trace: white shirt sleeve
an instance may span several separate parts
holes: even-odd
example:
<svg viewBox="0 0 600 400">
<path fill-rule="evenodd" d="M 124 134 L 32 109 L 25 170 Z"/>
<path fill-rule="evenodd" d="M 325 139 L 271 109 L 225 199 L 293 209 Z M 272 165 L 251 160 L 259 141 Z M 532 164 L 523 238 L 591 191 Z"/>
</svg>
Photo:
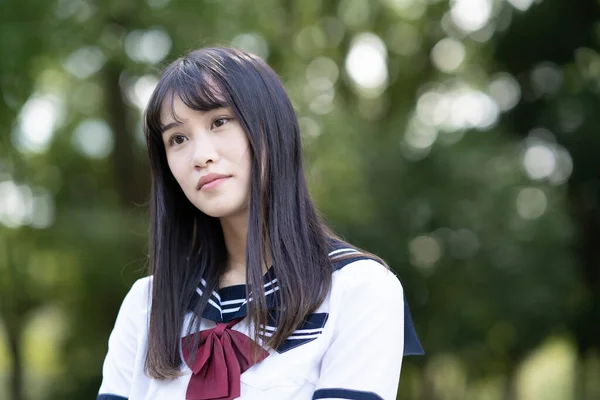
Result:
<svg viewBox="0 0 600 400">
<path fill-rule="evenodd" d="M 108 342 L 108 351 L 103 366 L 103 377 L 98 399 L 127 399 L 130 394 L 137 353 L 139 332 L 144 329 L 145 319 L 145 306 L 147 302 L 149 278 L 144 278 L 135 282 L 123 301 L 117 316 L 116 321 Z"/>
<path fill-rule="evenodd" d="M 380 264 L 371 260 L 361 260 L 349 264 L 339 271 L 339 277 L 343 290 L 336 302 L 337 317 L 332 321 L 335 330 L 333 341 L 323 357 L 319 379 L 312 399 L 396 400 L 404 347 L 404 308 L 403 289 L 399 280 L 395 275 Z"/>
</svg>

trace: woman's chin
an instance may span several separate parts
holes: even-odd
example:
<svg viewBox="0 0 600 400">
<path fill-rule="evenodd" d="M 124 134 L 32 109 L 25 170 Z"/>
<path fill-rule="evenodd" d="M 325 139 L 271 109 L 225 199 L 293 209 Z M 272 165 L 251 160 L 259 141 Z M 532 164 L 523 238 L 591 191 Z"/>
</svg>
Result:
<svg viewBox="0 0 600 400">
<path fill-rule="evenodd" d="M 223 205 L 214 205 L 216 206 L 209 207 L 205 206 L 201 207 L 196 207 L 205 214 L 211 217 L 220 219 L 233 217 L 240 214 L 244 212 L 244 209 L 234 207 L 230 207 Z"/>
</svg>

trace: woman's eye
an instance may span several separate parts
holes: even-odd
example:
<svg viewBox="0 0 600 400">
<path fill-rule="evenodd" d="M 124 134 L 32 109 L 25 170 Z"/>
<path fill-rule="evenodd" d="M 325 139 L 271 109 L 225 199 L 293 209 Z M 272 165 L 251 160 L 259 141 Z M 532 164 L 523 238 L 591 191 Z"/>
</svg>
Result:
<svg viewBox="0 0 600 400">
<path fill-rule="evenodd" d="M 185 136 L 181 135 L 173 135 L 170 139 L 170 144 L 173 145 L 179 145 L 185 142 L 187 139 Z"/>
<path fill-rule="evenodd" d="M 218 128 L 226 124 L 231 118 L 223 117 L 224 118 L 219 118 L 214 120 L 213 122 L 213 126 L 216 128 Z"/>
</svg>

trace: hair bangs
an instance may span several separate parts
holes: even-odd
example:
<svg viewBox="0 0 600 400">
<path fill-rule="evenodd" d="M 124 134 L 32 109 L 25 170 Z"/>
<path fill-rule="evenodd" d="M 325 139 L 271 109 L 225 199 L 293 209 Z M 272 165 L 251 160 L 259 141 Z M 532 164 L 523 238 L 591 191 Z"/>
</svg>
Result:
<svg viewBox="0 0 600 400">
<path fill-rule="evenodd" d="M 190 109 L 204 112 L 223 107 L 228 107 L 231 103 L 229 95 L 218 82 L 219 78 L 207 68 L 203 68 L 200 64 L 183 59 L 167 68 L 148 105 L 145 121 L 148 134 L 159 139 L 165 129 L 164 118 L 168 114 L 174 121 L 179 123 L 183 122 L 174 110 L 174 103 L 176 96 Z"/>
<path fill-rule="evenodd" d="M 218 82 L 218 77 L 207 69 L 197 64 L 188 61 L 182 63 L 180 74 L 175 75 L 176 87 L 171 98 L 171 111 L 172 113 L 174 95 L 176 94 L 186 106 L 193 110 L 206 112 L 218 108 L 228 106 L 230 103 L 228 94 Z"/>
</svg>

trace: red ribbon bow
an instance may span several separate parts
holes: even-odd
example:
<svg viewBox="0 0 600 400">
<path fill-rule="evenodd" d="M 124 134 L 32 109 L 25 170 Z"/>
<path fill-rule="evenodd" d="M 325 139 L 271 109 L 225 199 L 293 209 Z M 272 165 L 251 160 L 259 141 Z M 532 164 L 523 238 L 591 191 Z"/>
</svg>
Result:
<svg viewBox="0 0 600 400">
<path fill-rule="evenodd" d="M 265 359 L 269 354 L 265 349 L 260 349 L 258 360 L 252 361 L 251 346 L 252 339 L 242 333 L 231 328 L 242 319 L 238 318 L 228 323 L 217 323 L 217 327 L 200 332 L 198 352 L 192 366 L 189 362 L 190 352 L 185 343 L 186 338 L 182 338 L 184 360 L 193 373 L 188 386 L 186 394 L 186 400 L 232 400 L 240 396 L 240 375 L 253 365 Z"/>
</svg>

